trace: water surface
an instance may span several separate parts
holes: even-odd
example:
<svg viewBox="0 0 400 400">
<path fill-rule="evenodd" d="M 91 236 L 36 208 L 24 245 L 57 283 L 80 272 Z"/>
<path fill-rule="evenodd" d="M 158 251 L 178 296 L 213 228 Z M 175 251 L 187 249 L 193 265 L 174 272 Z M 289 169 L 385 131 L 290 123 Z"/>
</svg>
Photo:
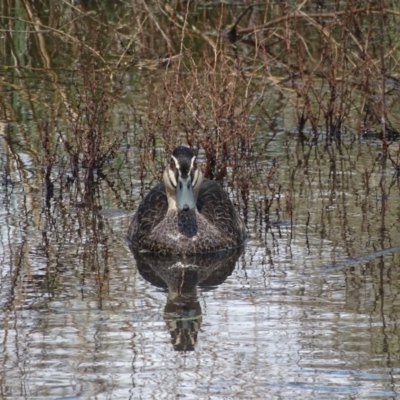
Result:
<svg viewBox="0 0 400 400">
<path fill-rule="evenodd" d="M 0 95 L 0 399 L 266 399 L 270 398 L 345 399 L 392 399 L 399 397 L 400 345 L 397 317 L 399 313 L 400 213 L 397 56 L 398 3 L 388 1 L 384 15 L 371 3 L 363 10 L 346 8 L 347 2 L 268 2 L 267 6 L 257 5 L 242 19 L 239 29 L 274 22 L 234 44 L 220 35 L 247 8 L 247 4 L 176 2 L 175 6 L 132 2 L 5 2 L 0 4 L 1 52 L 4 56 Z M 181 260 L 135 258 L 125 240 L 128 225 L 144 194 L 159 180 L 170 155 L 165 153 L 179 142 L 189 142 L 199 151 L 198 158 L 206 175 L 220 181 L 246 222 L 249 237 L 242 252 L 217 256 L 188 265 Z M 382 134 L 381 103 L 386 105 L 387 142 Z M 379 49 L 385 48 L 383 69 Z"/>
</svg>

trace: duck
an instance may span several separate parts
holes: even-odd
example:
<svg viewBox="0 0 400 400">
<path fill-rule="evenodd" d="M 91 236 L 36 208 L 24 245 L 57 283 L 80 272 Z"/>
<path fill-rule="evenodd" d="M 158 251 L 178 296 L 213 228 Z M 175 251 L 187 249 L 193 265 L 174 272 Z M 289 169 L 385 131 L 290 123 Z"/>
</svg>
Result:
<svg viewBox="0 0 400 400">
<path fill-rule="evenodd" d="M 127 237 L 129 243 L 133 251 L 147 252 L 170 255 L 185 254 L 185 255 L 209 253 L 236 248 L 243 246 L 246 238 L 246 228 L 244 222 L 231 201 L 227 192 L 223 190 L 219 183 L 204 178 L 203 174 L 196 161 L 196 156 L 190 147 L 181 144 L 172 151 L 170 162 L 164 170 L 162 180 L 146 194 L 133 217 L 129 226 Z"/>
</svg>

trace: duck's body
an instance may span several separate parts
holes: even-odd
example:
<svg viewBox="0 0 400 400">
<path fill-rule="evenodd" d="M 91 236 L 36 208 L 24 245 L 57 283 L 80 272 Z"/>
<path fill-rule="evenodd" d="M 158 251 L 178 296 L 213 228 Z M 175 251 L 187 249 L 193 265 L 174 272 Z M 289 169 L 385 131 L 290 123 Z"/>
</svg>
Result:
<svg viewBox="0 0 400 400">
<path fill-rule="evenodd" d="M 128 237 L 135 249 L 166 254 L 184 254 L 207 253 L 242 246 L 246 236 L 245 225 L 233 206 L 228 195 L 216 182 L 204 179 L 195 162 L 195 157 L 191 150 L 184 146 L 179 146 L 173 151 L 171 163 L 164 172 L 163 182 L 154 187 L 145 197 L 132 220 L 128 232 Z"/>
</svg>

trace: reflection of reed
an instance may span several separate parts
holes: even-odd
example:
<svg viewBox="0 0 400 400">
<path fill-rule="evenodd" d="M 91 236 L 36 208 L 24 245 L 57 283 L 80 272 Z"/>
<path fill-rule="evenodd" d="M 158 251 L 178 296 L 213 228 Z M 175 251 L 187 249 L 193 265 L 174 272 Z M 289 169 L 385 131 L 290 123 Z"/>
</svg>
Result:
<svg viewBox="0 0 400 400">
<path fill-rule="evenodd" d="M 197 340 L 197 336 L 202 320 L 202 311 L 197 295 L 197 286 L 204 287 L 214 287 L 223 283 L 232 272 L 243 248 L 231 250 L 209 254 L 202 254 L 187 256 L 163 256 L 151 253 L 141 253 L 133 251 L 138 269 L 143 278 L 156 287 L 166 288 L 168 292 L 167 301 L 164 312 L 164 318 L 171 335 L 171 340 L 175 350 L 180 351 L 193 351 Z"/>
</svg>

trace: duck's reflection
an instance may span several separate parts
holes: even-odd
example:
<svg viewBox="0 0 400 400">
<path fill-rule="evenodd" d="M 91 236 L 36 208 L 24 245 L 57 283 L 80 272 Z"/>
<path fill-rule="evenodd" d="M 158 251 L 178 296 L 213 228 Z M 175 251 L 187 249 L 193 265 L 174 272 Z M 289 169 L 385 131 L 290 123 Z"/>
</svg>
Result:
<svg viewBox="0 0 400 400">
<path fill-rule="evenodd" d="M 205 290 L 210 290 L 223 283 L 232 272 L 243 248 L 210 254 L 200 254 L 188 256 L 165 256 L 149 253 L 140 253 L 132 251 L 136 260 L 137 267 L 142 277 L 153 285 L 168 290 L 167 301 L 164 312 L 164 318 L 171 335 L 171 341 L 176 351 L 193 351 L 196 343 L 202 320 L 202 312 L 197 293 L 197 286 L 201 287 Z"/>
</svg>

